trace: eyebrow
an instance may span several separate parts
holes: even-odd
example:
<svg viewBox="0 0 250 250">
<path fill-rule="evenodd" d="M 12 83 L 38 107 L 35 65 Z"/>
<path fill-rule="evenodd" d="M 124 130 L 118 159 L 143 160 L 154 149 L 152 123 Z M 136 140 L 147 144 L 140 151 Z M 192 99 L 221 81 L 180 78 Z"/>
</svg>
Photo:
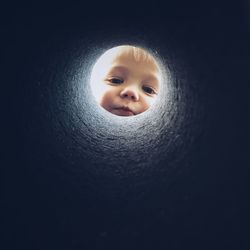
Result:
<svg viewBox="0 0 250 250">
<path fill-rule="evenodd" d="M 111 68 L 108 72 L 108 74 L 112 73 L 114 71 L 119 71 L 117 72 L 124 74 L 126 74 L 130 71 L 124 66 L 115 66 Z"/>
<path fill-rule="evenodd" d="M 110 71 L 108 71 L 108 74 L 112 74 L 113 72 L 114 71 L 115 71 L 121 74 L 127 75 L 129 73 L 129 69 L 125 66 L 118 66 L 120 65 L 112 67 Z M 154 75 L 156 74 L 149 74 L 151 75 L 146 75 L 145 78 L 144 82 L 149 82 L 154 83 L 155 86 L 156 84 L 156 87 L 159 87 L 160 83 L 160 79 L 156 76 Z"/>
<path fill-rule="evenodd" d="M 157 86 L 158 88 L 159 86 L 160 79 L 153 75 L 151 75 L 145 78 L 146 79 L 145 82 L 149 82 L 147 81 L 155 83 Z"/>
</svg>

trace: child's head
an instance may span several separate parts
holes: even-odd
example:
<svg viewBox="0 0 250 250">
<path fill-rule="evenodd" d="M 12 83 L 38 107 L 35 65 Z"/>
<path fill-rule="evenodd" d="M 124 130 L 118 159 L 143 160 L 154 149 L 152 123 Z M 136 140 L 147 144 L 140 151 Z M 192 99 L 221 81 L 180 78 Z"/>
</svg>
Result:
<svg viewBox="0 0 250 250">
<path fill-rule="evenodd" d="M 142 48 L 127 45 L 125 46 L 119 46 L 106 51 L 98 60 L 93 69 L 91 77 L 91 85 L 94 95 L 101 106 L 108 111 L 116 115 L 123 116 L 130 116 L 139 114 L 147 110 L 155 100 L 159 92 L 160 88 L 161 77 L 159 65 L 154 57 Z"/>
</svg>

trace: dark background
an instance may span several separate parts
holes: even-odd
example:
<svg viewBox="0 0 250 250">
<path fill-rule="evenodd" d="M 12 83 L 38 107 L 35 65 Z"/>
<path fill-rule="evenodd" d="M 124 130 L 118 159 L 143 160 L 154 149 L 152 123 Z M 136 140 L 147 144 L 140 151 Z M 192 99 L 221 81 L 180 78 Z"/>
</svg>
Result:
<svg viewBox="0 0 250 250">
<path fill-rule="evenodd" d="M 249 249 L 249 157 L 248 152 L 249 106 L 249 59 L 250 9 L 248 1 L 220 2 L 177 1 L 173 3 L 167 2 L 163 5 L 154 3 L 117 2 L 112 4 L 42 4 L 6 6 L 3 16 L 3 63 L 4 75 L 2 84 L 3 100 L 2 124 L 4 125 L 3 134 L 3 196 L 1 209 L 2 221 L 1 225 L 2 249 L 207 249 Z M 79 40 L 107 41 L 109 37 L 121 39 L 129 37 L 133 40 L 147 39 L 162 49 L 173 49 L 178 57 L 184 59 L 187 72 L 199 80 L 196 86 L 200 93 L 199 102 L 193 109 L 199 109 L 199 105 L 203 106 L 202 122 L 194 123 L 193 129 L 199 131 L 195 136 L 195 141 L 191 149 L 179 148 L 176 156 L 186 153 L 184 159 L 176 164 L 176 168 L 182 170 L 167 175 L 153 174 L 154 178 L 140 179 L 141 184 L 136 186 L 135 179 L 123 179 L 120 187 L 121 180 L 87 170 L 91 160 L 87 157 L 72 163 L 66 160 L 72 153 L 70 147 L 64 159 L 60 158 L 57 153 L 59 147 L 49 136 L 48 128 L 41 125 L 38 117 L 43 116 L 39 96 L 43 96 L 50 87 L 49 83 L 42 89 L 35 87 L 54 66 L 57 61 L 66 58 L 66 49 Z M 84 170 L 77 176 L 73 169 L 79 162 L 85 165 Z M 161 167 L 168 166 L 168 162 L 162 158 Z M 46 117 L 45 123 L 50 123 L 50 117 Z M 102 167 L 109 166 L 105 160 Z M 53 61 L 52 66 L 47 66 Z"/>
</svg>

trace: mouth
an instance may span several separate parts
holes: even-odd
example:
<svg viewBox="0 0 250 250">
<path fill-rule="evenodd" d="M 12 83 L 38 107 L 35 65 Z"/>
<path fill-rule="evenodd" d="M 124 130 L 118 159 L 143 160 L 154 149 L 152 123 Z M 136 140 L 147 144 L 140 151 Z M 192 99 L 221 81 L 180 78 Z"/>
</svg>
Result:
<svg viewBox="0 0 250 250">
<path fill-rule="evenodd" d="M 119 108 L 114 108 L 112 111 L 113 114 L 120 116 L 134 116 L 135 114 L 132 110 L 127 107 L 117 107 Z"/>
</svg>

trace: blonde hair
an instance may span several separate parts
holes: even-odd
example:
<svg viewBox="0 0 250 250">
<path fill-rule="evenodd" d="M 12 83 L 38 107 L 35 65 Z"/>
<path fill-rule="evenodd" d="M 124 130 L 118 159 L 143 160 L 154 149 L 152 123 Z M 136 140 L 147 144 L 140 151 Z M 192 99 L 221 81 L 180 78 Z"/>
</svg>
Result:
<svg viewBox="0 0 250 250">
<path fill-rule="evenodd" d="M 143 49 L 142 48 L 129 45 L 124 45 L 116 47 L 117 51 L 116 58 L 120 58 L 118 57 L 125 54 L 132 57 L 137 62 L 154 62 L 157 66 L 157 63 L 155 59 L 150 53 Z"/>
</svg>

